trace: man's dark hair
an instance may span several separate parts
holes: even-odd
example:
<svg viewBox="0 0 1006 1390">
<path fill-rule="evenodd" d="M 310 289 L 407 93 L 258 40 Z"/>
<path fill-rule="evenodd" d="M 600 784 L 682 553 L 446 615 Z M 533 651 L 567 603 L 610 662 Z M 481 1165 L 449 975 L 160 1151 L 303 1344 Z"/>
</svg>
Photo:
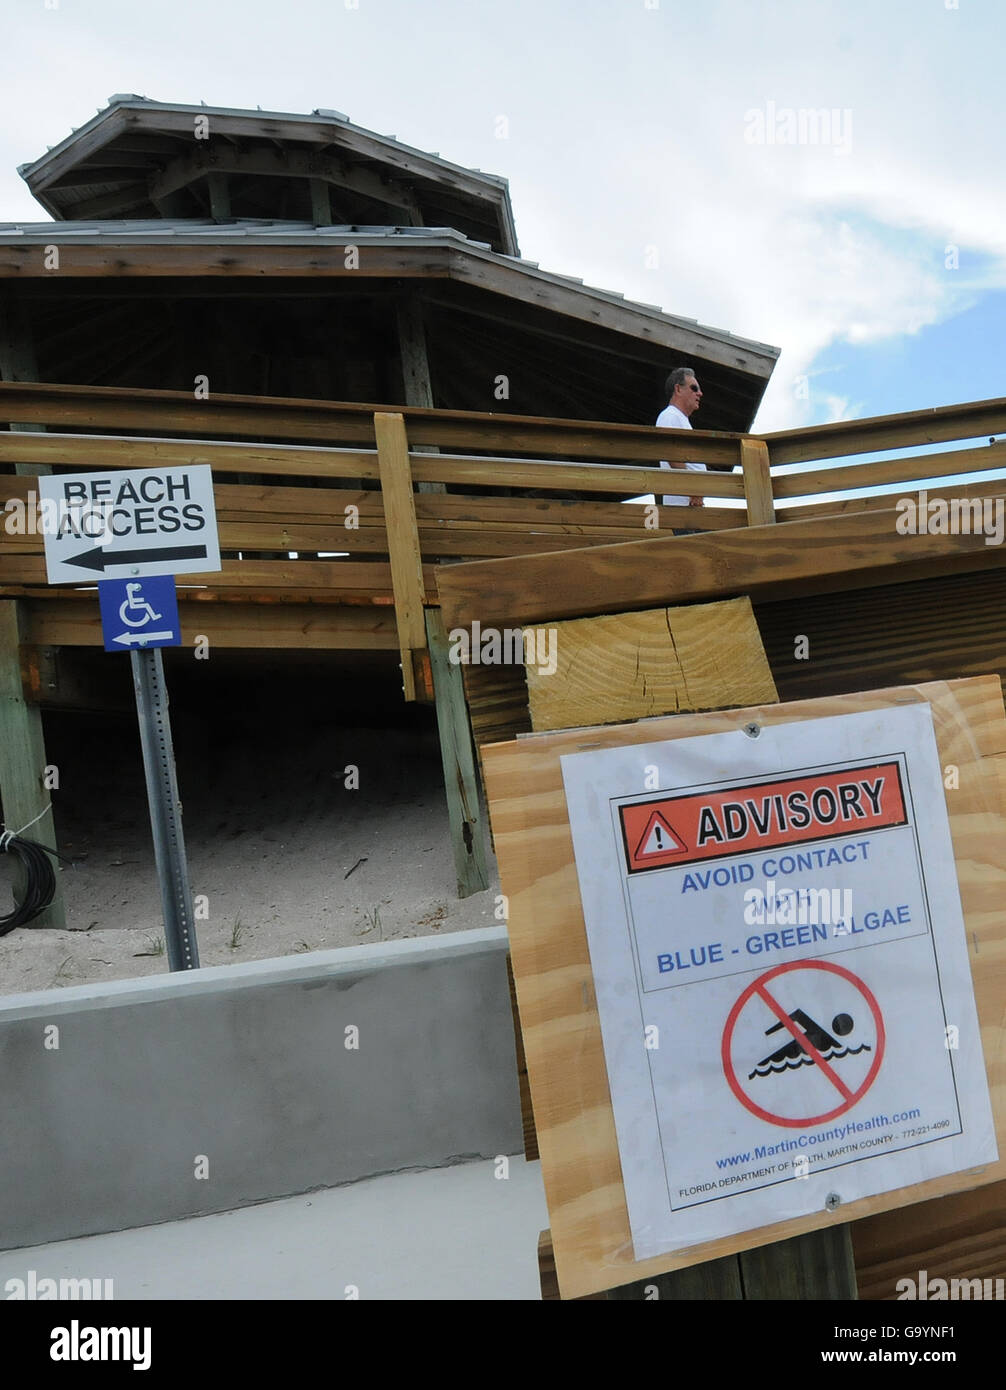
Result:
<svg viewBox="0 0 1006 1390">
<path fill-rule="evenodd" d="M 665 383 L 665 392 L 668 402 L 672 397 L 675 387 L 683 384 L 690 378 L 695 377 L 695 371 L 690 366 L 678 366 L 668 376 Z"/>
</svg>

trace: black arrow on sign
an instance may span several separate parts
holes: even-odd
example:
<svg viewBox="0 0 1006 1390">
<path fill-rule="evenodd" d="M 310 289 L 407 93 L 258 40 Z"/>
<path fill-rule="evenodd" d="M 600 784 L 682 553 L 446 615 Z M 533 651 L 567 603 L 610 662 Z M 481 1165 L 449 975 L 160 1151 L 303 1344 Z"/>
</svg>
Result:
<svg viewBox="0 0 1006 1390">
<path fill-rule="evenodd" d="M 66 557 L 62 563 L 94 571 L 102 572 L 109 567 L 127 564 L 148 563 L 152 561 L 162 561 L 207 558 L 207 549 L 205 545 L 117 551 L 107 551 L 98 546 L 73 557 Z"/>
</svg>

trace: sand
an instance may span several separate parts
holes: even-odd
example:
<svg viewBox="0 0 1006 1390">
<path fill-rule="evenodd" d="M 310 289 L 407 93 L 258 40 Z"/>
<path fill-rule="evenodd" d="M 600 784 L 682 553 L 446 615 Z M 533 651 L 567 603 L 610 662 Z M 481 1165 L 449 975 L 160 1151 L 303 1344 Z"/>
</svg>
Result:
<svg viewBox="0 0 1006 1390">
<path fill-rule="evenodd" d="M 332 729 L 309 724 L 265 745 L 260 724 L 239 721 L 232 737 L 220 735 L 220 724 L 194 727 L 191 718 L 175 731 L 179 780 L 201 965 L 210 966 L 494 925 L 498 886 L 489 844 L 490 888 L 464 900 L 458 899 L 438 748 L 432 728 Z M 158 974 L 168 971 L 161 906 L 134 715 L 112 720 L 75 715 L 47 734 L 50 758 L 58 750 L 61 787 L 53 796 L 61 849 L 80 860 L 62 874 L 68 929 L 18 928 L 0 940 L 0 991 L 3 995 Z M 2 910 L 9 911 L 10 860 L 0 858 Z"/>
</svg>

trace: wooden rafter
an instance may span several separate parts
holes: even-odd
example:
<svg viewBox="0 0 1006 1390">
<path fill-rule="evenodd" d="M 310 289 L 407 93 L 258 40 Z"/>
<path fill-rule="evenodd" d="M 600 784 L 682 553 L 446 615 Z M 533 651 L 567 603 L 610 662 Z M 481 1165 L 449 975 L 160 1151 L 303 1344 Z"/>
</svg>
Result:
<svg viewBox="0 0 1006 1390">
<path fill-rule="evenodd" d="M 411 226 L 419 208 L 414 193 L 397 181 L 384 179 L 371 170 L 351 166 L 343 160 L 323 157 L 296 150 L 270 151 L 266 149 L 251 150 L 229 149 L 223 151 L 211 146 L 206 149 L 198 149 L 172 160 L 162 172 L 150 178 L 147 195 L 152 202 L 161 199 L 209 174 L 227 174 L 310 179 L 354 192 L 385 205 L 405 210 L 408 214 L 407 223 Z"/>
</svg>

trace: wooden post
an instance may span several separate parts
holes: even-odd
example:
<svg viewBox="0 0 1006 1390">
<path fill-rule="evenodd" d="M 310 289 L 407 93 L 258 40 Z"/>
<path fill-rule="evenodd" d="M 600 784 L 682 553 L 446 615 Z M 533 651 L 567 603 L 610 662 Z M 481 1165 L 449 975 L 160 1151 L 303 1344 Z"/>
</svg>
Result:
<svg viewBox="0 0 1006 1390">
<path fill-rule="evenodd" d="M 449 661 L 447 634 L 438 608 L 428 608 L 425 617 L 448 804 L 459 897 L 463 898 L 487 889 L 488 883 L 474 751 L 468 718 L 460 666 Z"/>
<path fill-rule="evenodd" d="M 15 600 L 0 601 L 0 789 L 5 827 L 13 831 L 21 830 L 50 805 L 50 792 L 43 787 L 44 770 L 47 765 L 40 711 L 25 701 L 21 676 L 20 651 L 24 630 L 22 605 Z M 55 862 L 56 888 L 52 905 L 32 921 L 34 927 L 65 928 L 65 916 L 59 866 Z M 49 809 L 24 835 L 53 849 L 57 848 L 52 813 Z"/>
<path fill-rule="evenodd" d="M 325 180 L 318 178 L 309 178 L 309 184 L 312 208 L 312 220 L 316 226 L 326 226 L 332 224 L 332 215 L 329 184 Z"/>
<path fill-rule="evenodd" d="M 8 292 L 0 297 L 0 380 L 11 382 L 38 382 L 39 377 L 34 346 L 23 304 Z M 51 467 L 46 464 L 21 463 L 15 466 L 16 474 L 24 476 L 38 476 L 51 473 Z M 13 423 L 10 427 L 13 432 L 45 432 L 45 425 L 27 423 Z"/>
<path fill-rule="evenodd" d="M 856 1300 L 858 1295 L 850 1225 L 844 1224 L 821 1229 L 772 1244 L 741 1252 L 738 1257 L 746 1300 Z"/>
<path fill-rule="evenodd" d="M 227 176 L 219 172 L 211 172 L 206 175 L 210 201 L 210 215 L 215 220 L 225 220 L 231 218 L 231 209 L 229 185 Z"/>
<path fill-rule="evenodd" d="M 397 301 L 397 320 L 401 365 L 406 404 L 432 409 L 434 405 L 421 303 L 413 293 Z"/>
<path fill-rule="evenodd" d="M 25 826 L 49 804 L 49 795 L 42 785 L 43 770 L 47 766 L 40 710 L 25 701 L 21 672 L 21 647 L 23 639 L 23 607 L 19 602 L 0 600 L 0 792 L 6 829 L 16 830 Z M 0 300 L 0 379 L 12 382 L 37 382 L 39 377 L 34 346 L 23 304 L 7 292 Z M 63 929 L 66 923 L 59 864 L 55 862 L 56 886 L 52 904 L 32 922 L 34 926 Z M 51 810 L 26 832 L 26 836 L 54 849 L 58 848 Z M 16 463 L 15 474 L 23 476 L 40 476 L 52 473 L 49 464 Z M 44 424 L 12 423 L 12 432 L 45 432 Z"/>
<path fill-rule="evenodd" d="M 775 522 L 775 516 L 768 444 L 762 439 L 746 438 L 740 441 L 741 462 L 747 506 L 748 526 L 759 526 Z"/>
<path fill-rule="evenodd" d="M 397 306 L 397 322 L 401 366 L 406 405 L 434 409 L 434 402 L 428 356 L 422 305 L 417 295 L 413 294 L 399 300 Z M 420 493 L 445 493 L 446 485 L 440 482 L 422 482 L 417 485 Z M 415 453 L 439 454 L 439 448 L 435 446 L 418 446 Z"/>
<path fill-rule="evenodd" d="M 384 512 L 402 664 L 404 693 L 407 701 L 416 700 L 416 689 L 413 667 L 413 653 L 421 653 L 428 644 L 423 614 L 425 594 L 420 547 L 404 418 L 400 413 L 376 413 L 374 418 Z"/>
</svg>

